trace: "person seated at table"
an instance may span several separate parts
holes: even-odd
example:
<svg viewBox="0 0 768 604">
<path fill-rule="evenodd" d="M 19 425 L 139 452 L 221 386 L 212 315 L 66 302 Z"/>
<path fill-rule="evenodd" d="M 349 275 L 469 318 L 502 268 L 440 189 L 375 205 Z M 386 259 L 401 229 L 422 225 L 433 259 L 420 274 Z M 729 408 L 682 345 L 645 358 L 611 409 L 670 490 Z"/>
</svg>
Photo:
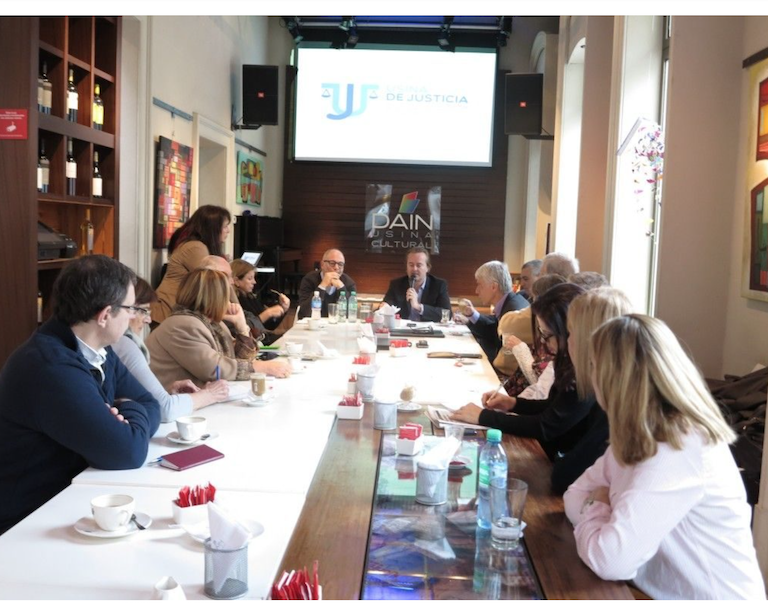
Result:
<svg viewBox="0 0 768 604">
<path fill-rule="evenodd" d="M 507 434 L 538 439 L 544 450 L 552 460 L 572 449 L 589 428 L 588 414 L 595 400 L 580 399 L 576 389 L 574 368 L 568 352 L 567 311 L 572 301 L 585 290 L 573 284 L 565 283 L 554 287 L 537 299 L 532 306 L 540 339 L 554 357 L 555 378 L 547 399 L 543 401 L 513 397 L 493 391 L 482 395 L 483 408 L 471 402 L 452 414 L 451 419 L 500 429 Z M 514 410 L 515 415 L 505 413 Z"/>
<path fill-rule="evenodd" d="M 9 357 L 0 373 L 0 527 L 1 534 L 68 486 L 73 478 L 89 466 L 110 470 L 134 469 L 146 462 L 149 440 L 159 427 L 160 411 L 157 401 L 128 371 L 110 347 L 125 331 L 134 313 L 134 273 L 127 267 L 104 255 L 88 255 L 69 261 L 54 282 L 52 317 Z"/>
<path fill-rule="evenodd" d="M 603 274 L 592 271 L 582 271 L 571 275 L 568 279 L 569 282 L 579 285 L 585 289 L 590 290 L 602 287 L 609 287 L 610 285 L 608 279 Z"/>
<path fill-rule="evenodd" d="M 187 221 L 175 231 L 169 243 L 168 253 L 169 257 L 167 270 L 156 292 L 158 300 L 151 304 L 153 324 L 160 324 L 172 313 L 176 303 L 177 292 L 184 277 L 192 270 L 199 267 L 204 258 L 209 255 L 224 256 L 224 245 L 230 233 L 231 215 L 226 208 L 213 205 L 204 205 L 199 207 Z"/>
<path fill-rule="evenodd" d="M 356 291 L 356 285 L 354 280 L 344 272 L 345 266 L 345 258 L 342 252 L 334 247 L 324 251 L 319 271 L 314 270 L 303 277 L 299 287 L 299 311 L 298 315 L 299 319 L 311 316 L 311 301 L 317 290 L 322 302 L 321 311 L 321 317 L 328 317 L 328 304 L 338 302 L 341 292 L 345 292 L 347 301 L 352 291 Z"/>
<path fill-rule="evenodd" d="M 150 305 L 157 297 L 148 282 L 141 278 L 137 278 L 135 290 L 135 301 L 136 315 L 130 319 L 128 328 L 120 339 L 111 346 L 113 350 L 132 375 L 154 396 L 160 405 L 161 415 L 161 422 L 170 422 L 181 416 L 190 415 L 193 411 L 227 399 L 229 387 L 225 380 L 212 381 L 205 384 L 203 388 L 199 388 L 189 379 L 172 382 L 166 391 L 151 370 L 149 363 L 149 352 L 143 341 L 144 328 L 151 323 L 151 314 Z"/>
<path fill-rule="evenodd" d="M 508 395 L 537 400 L 547 399 L 554 377 L 554 367 L 550 362 L 553 357 L 539 339 L 534 337 L 534 322 L 531 306 L 506 314 L 499 321 L 498 331 L 502 344 L 502 348 L 493 363 L 498 372 L 511 376 L 503 384 Z M 562 276 L 553 274 L 537 278 L 531 289 L 534 300 L 556 285 L 567 282 Z"/>
<path fill-rule="evenodd" d="M 430 274 L 431 264 L 429 252 L 423 247 L 415 247 L 409 249 L 406 255 L 406 275 L 391 281 L 383 301 L 391 306 L 399 307 L 401 318 L 412 321 L 430 321 L 439 322 L 442 318 L 442 309 L 451 310 L 451 303 L 449 295 L 447 282 Z"/>
<path fill-rule="evenodd" d="M 490 362 L 495 359 L 501 348 L 501 344 L 497 330 L 501 318 L 509 312 L 520 310 L 529 306 L 528 301 L 520 295 L 512 291 L 512 280 L 507 265 L 495 260 L 484 263 L 475 271 L 476 293 L 483 305 L 493 305 L 493 315 L 481 315 L 474 307 L 471 301 L 465 298 L 460 301 L 460 310 L 455 316 L 460 323 L 466 324 Z"/>
<path fill-rule="evenodd" d="M 551 252 L 544 257 L 541 267 L 540 276 L 551 274 L 556 274 L 561 276 L 568 280 L 572 274 L 579 273 L 579 263 L 577 259 L 567 254 L 560 252 Z"/>
<path fill-rule="evenodd" d="M 521 266 L 520 281 L 520 290 L 518 293 L 531 303 L 534 298 L 532 289 L 533 285 L 539 277 L 541 272 L 542 260 L 538 259 L 534 259 L 526 262 Z"/>
<path fill-rule="evenodd" d="M 226 273 L 216 270 L 201 268 L 191 271 L 183 280 L 177 296 L 177 306 L 172 315 L 151 333 L 146 343 L 150 354 L 150 367 L 165 388 L 177 380 L 189 379 L 198 386 L 214 380 L 247 380 L 252 372 L 261 372 L 278 377 L 287 377 L 291 372 L 290 365 L 281 360 L 262 361 L 256 359 L 258 348 L 251 335 L 241 307 L 236 305 L 235 313 L 228 316 L 235 326 L 237 335 L 234 339 L 223 322 L 230 305 L 230 283 Z"/>
<path fill-rule="evenodd" d="M 278 293 L 279 304 L 267 307 L 262 301 L 260 296 L 253 293 L 256 282 L 256 267 L 242 259 L 236 259 L 230 263 L 234 286 L 236 290 L 238 300 L 244 311 L 249 324 L 258 328 L 266 335 L 265 342 L 270 343 L 279 337 L 272 333 L 281 322 L 290 306 L 290 299 L 282 293 Z"/>
<path fill-rule="evenodd" d="M 564 497 L 566 514 L 573 524 L 578 554 L 585 564 L 604 580 L 630 580 L 653 599 L 765 600 L 765 588 L 757 560 L 750 528 L 751 511 L 746 499 L 745 487 L 728 445 L 737 439 L 722 416 L 698 370 L 669 328 L 660 320 L 640 315 L 629 315 L 608 321 L 591 337 L 590 360 L 592 381 L 597 400 L 609 418 L 610 446 L 603 456 L 570 486 Z"/>
</svg>

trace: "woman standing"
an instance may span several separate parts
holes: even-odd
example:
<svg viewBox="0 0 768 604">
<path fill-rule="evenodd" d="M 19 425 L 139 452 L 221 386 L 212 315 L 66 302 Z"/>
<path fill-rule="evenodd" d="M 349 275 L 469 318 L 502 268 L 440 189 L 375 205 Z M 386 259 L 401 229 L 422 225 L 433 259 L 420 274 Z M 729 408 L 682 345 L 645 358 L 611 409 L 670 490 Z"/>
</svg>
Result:
<svg viewBox="0 0 768 604">
<path fill-rule="evenodd" d="M 186 378 L 169 384 L 167 392 L 151 370 L 149 363 L 149 352 L 143 341 L 144 328 L 151 322 L 150 303 L 157 299 L 150 285 L 144 279 L 138 278 L 135 288 L 136 296 L 135 300 L 136 314 L 129 322 L 129 326 L 125 333 L 112 348 L 129 371 L 160 404 L 162 422 L 170 422 L 181 416 L 188 415 L 193 411 L 226 399 L 229 391 L 228 383 L 224 380 L 207 382 L 202 389 Z"/>
<path fill-rule="evenodd" d="M 630 315 L 609 321 L 594 333 L 591 344 L 592 381 L 597 400 L 608 414 L 611 447 L 567 491 L 564 498 L 567 516 L 574 524 L 578 555 L 597 575 L 606 580 L 634 580 L 635 584 L 654 599 L 765 599 L 765 589 L 756 558 L 750 527 L 751 515 L 742 481 L 728 445 L 737 438 L 725 421 L 693 362 L 689 359 L 668 327 L 662 321 L 641 315 Z"/>
<path fill-rule="evenodd" d="M 162 384 L 166 386 L 180 379 L 189 379 L 198 385 L 221 378 L 227 380 L 246 380 L 254 370 L 278 377 L 287 377 L 291 372 L 290 365 L 281 360 L 263 361 L 257 359 L 258 347 L 252 338 L 241 307 L 237 305 L 237 313 L 228 317 L 233 322 L 237 334 L 234 339 L 222 321 L 229 307 L 230 280 L 224 272 L 210 269 L 195 269 L 184 278 L 178 293 L 176 311 L 149 335 L 147 346 L 150 352 L 150 366 Z"/>
<path fill-rule="evenodd" d="M 203 205 L 198 208 L 185 224 L 175 232 L 169 245 L 169 259 L 166 273 L 156 292 L 158 300 L 151 305 L 153 323 L 162 323 L 171 313 L 176 303 L 177 292 L 184 277 L 192 270 L 199 267 L 204 256 L 213 255 L 224 256 L 224 245 L 230 233 L 231 216 L 227 208 L 211 205 Z"/>
</svg>

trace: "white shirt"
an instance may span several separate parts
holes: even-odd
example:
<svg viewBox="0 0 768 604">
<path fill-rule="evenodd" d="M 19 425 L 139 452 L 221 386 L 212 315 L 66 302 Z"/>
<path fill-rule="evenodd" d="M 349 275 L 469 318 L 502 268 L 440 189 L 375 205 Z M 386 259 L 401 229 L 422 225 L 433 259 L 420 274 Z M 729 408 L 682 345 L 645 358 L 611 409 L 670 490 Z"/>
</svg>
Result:
<svg viewBox="0 0 768 604">
<path fill-rule="evenodd" d="M 531 383 L 524 391 L 519 394 L 519 397 L 531 400 L 546 400 L 548 397 L 555 378 L 554 361 L 550 361 L 535 382 Z"/>
<path fill-rule="evenodd" d="M 101 373 L 101 383 L 103 383 L 105 376 L 103 366 L 107 358 L 107 352 L 105 348 L 97 350 L 94 349 L 81 339 L 76 336 L 79 350 L 89 364 L 90 364 Z"/>
<path fill-rule="evenodd" d="M 758 566 L 750 528 L 750 512 L 743 483 L 727 444 L 707 445 L 699 433 L 695 431 L 684 437 L 682 451 L 660 442 L 656 456 L 636 465 L 623 467 L 617 462 L 610 447 L 600 459 L 569 487 L 564 496 L 566 515 L 575 525 L 575 535 L 579 556 L 597 575 L 606 580 L 634 580 L 636 585 L 654 599 L 765 599 L 764 583 Z M 600 486 L 609 487 L 611 505 L 597 501 L 583 505 L 591 491 Z"/>
</svg>

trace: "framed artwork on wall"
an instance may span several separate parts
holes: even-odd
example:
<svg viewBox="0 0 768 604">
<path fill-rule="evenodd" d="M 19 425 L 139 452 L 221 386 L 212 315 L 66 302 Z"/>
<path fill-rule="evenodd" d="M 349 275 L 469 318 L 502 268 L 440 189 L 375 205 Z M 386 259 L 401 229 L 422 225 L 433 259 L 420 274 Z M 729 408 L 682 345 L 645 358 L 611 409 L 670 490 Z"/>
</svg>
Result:
<svg viewBox="0 0 768 604">
<path fill-rule="evenodd" d="M 193 149 L 178 142 L 161 136 L 157 145 L 155 200 L 153 228 L 153 248 L 158 249 L 166 248 L 173 232 L 185 222 L 189 216 L 190 200 L 190 192 L 192 176 Z"/>
<path fill-rule="evenodd" d="M 742 268 L 742 297 L 768 302 L 768 59 L 763 58 L 748 65 L 745 63 L 749 79 L 749 132 L 746 177 L 746 192 L 747 210 L 745 214 L 745 231 Z"/>
<path fill-rule="evenodd" d="M 262 202 L 263 185 L 264 165 L 263 159 L 243 151 L 237 151 L 237 197 L 236 202 L 239 204 L 261 206 Z"/>
</svg>

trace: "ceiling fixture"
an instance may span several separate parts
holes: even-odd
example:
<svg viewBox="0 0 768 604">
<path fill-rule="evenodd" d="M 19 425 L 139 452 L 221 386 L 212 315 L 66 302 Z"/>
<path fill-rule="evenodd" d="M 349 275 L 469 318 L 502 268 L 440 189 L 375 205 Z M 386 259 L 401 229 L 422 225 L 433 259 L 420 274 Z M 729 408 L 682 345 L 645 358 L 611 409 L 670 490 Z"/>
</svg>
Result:
<svg viewBox="0 0 768 604">
<path fill-rule="evenodd" d="M 454 17 L 444 17 L 443 24 L 441 27 L 437 40 L 439 47 L 443 50 L 451 52 L 455 52 L 455 47 L 450 38 L 450 30 Z"/>
</svg>

